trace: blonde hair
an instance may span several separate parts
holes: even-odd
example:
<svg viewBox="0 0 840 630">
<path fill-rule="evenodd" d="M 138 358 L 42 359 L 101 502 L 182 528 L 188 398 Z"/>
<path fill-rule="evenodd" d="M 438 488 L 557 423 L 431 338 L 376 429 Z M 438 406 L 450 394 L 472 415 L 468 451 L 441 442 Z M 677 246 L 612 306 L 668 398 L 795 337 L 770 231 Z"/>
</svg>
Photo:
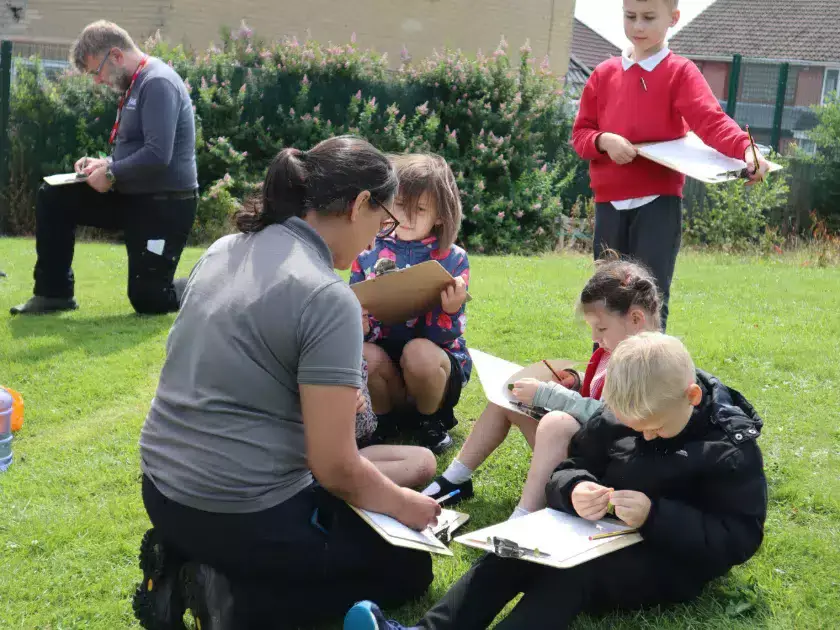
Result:
<svg viewBox="0 0 840 630">
<path fill-rule="evenodd" d="M 74 42 L 71 48 L 69 60 L 77 70 L 85 71 L 87 59 L 108 52 L 113 48 L 117 48 L 123 51 L 140 51 L 128 32 L 113 22 L 100 20 L 90 24 L 84 28 L 78 40 Z"/>
<path fill-rule="evenodd" d="M 608 365 L 602 398 L 611 409 L 625 418 L 636 421 L 642 420 L 665 409 L 678 401 L 685 400 L 688 387 L 695 382 L 695 366 L 690 354 L 679 339 L 657 332 L 644 332 L 621 342 L 611 356 Z"/>
<path fill-rule="evenodd" d="M 420 197 L 425 193 L 430 194 L 435 203 L 438 218 L 442 224 L 434 226 L 432 234 L 438 238 L 438 248 L 443 251 L 448 250 L 456 241 L 462 221 L 462 208 L 459 190 L 453 173 L 444 158 L 437 154 L 406 154 L 391 156 L 399 179 L 399 197 L 409 220 L 413 220 L 418 208 Z"/>
<path fill-rule="evenodd" d="M 669 6 L 672 10 L 676 10 L 679 6 L 679 0 L 664 0 L 664 3 Z M 641 0 L 642 2 L 646 2 L 648 0 Z"/>
</svg>

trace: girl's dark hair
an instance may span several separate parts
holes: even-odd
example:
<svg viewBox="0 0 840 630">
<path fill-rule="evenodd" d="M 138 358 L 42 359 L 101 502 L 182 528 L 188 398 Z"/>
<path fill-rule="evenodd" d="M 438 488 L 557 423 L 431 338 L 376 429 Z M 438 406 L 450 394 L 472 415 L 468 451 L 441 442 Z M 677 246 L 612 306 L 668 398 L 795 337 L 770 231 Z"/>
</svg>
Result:
<svg viewBox="0 0 840 630">
<path fill-rule="evenodd" d="M 627 315 L 633 307 L 641 308 L 651 319 L 652 326 L 658 330 L 660 325 L 661 300 L 654 277 L 648 269 L 641 264 L 626 260 L 620 260 L 615 252 L 607 251 L 607 257 L 596 262 L 596 270 L 581 292 L 579 307 L 581 311 L 586 311 L 588 307 L 600 304 L 609 311 L 618 315 Z"/>
<path fill-rule="evenodd" d="M 395 195 L 398 185 L 396 172 L 387 157 L 363 139 L 351 136 L 340 136 L 325 140 L 308 151 L 289 148 L 283 150 L 275 157 L 268 170 L 260 198 L 246 203 L 236 216 L 236 226 L 243 233 L 258 232 L 270 225 L 282 223 L 291 217 L 303 217 L 311 210 L 326 213 L 341 214 L 348 211 L 350 205 L 362 191 L 370 191 L 372 203 L 383 205 Z"/>
</svg>

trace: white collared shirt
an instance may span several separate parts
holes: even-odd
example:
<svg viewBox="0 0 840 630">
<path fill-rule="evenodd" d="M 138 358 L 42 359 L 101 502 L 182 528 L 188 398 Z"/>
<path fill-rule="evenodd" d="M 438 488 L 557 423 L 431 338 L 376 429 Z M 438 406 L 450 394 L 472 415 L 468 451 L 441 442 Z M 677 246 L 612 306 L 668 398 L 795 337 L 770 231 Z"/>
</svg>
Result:
<svg viewBox="0 0 840 630">
<path fill-rule="evenodd" d="M 618 210 L 629 210 L 641 207 L 650 203 L 657 199 L 660 195 L 655 195 L 644 197 L 610 202 Z M 670 50 L 666 45 L 659 53 L 637 63 L 646 72 L 651 72 L 670 54 Z M 625 72 L 637 64 L 630 56 L 632 49 L 628 49 L 622 55 L 622 65 Z"/>
</svg>

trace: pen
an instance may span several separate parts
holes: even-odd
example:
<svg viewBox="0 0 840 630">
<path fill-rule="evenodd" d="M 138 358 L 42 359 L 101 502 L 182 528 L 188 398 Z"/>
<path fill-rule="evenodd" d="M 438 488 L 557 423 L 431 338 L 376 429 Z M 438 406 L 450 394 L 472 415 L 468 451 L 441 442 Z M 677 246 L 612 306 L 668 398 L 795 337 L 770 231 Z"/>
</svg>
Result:
<svg viewBox="0 0 840 630">
<path fill-rule="evenodd" d="M 640 78 L 641 84 L 645 92 L 649 91 L 648 90 L 646 83 L 643 77 Z"/>
<path fill-rule="evenodd" d="M 460 489 L 457 489 L 444 496 L 437 499 L 436 500 L 437 504 L 441 504 L 445 501 L 455 496 L 460 493 Z"/>
<path fill-rule="evenodd" d="M 638 529 L 630 529 L 612 532 L 605 533 L 589 536 L 590 541 L 603 539 L 615 537 L 638 532 Z"/>
</svg>

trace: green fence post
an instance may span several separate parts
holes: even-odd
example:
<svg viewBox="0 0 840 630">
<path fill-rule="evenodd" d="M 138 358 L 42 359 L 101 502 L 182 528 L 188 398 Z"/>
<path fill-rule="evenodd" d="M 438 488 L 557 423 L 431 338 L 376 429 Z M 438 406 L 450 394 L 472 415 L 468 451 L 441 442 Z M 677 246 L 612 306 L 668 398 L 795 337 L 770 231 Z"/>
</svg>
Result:
<svg viewBox="0 0 840 630">
<path fill-rule="evenodd" d="M 8 195 L 10 144 L 8 136 L 8 130 L 10 113 L 11 79 L 12 41 L 3 41 L 0 45 L 0 234 L 6 233 L 9 226 L 9 199 Z"/>
<path fill-rule="evenodd" d="M 776 152 L 779 152 L 780 147 L 781 133 L 789 73 L 790 63 L 783 63 L 780 67 L 778 87 L 771 139 L 771 145 Z"/>
<path fill-rule="evenodd" d="M 742 64 L 742 56 L 736 53 L 733 57 L 730 75 L 727 99 L 727 105 L 726 112 L 729 117 L 734 118 L 736 112 L 737 104 L 738 90 L 740 82 L 740 76 Z"/>
</svg>

